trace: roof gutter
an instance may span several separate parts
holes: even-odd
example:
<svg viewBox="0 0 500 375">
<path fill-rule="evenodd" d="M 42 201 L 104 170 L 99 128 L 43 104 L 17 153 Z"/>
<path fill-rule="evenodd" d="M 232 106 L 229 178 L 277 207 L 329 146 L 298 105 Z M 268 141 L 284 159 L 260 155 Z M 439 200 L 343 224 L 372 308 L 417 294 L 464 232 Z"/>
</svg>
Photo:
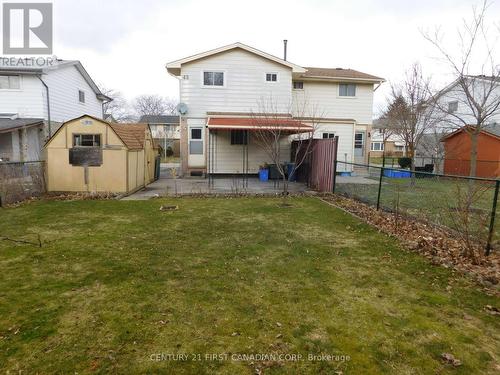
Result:
<svg viewBox="0 0 500 375">
<path fill-rule="evenodd" d="M 37 75 L 38 78 L 41 82 L 45 88 L 46 91 L 46 95 L 47 99 L 46 98 L 47 107 L 48 127 L 48 133 L 49 139 L 52 135 L 51 122 L 50 103 L 49 89 L 48 85 L 44 82 L 40 75 Z"/>
</svg>

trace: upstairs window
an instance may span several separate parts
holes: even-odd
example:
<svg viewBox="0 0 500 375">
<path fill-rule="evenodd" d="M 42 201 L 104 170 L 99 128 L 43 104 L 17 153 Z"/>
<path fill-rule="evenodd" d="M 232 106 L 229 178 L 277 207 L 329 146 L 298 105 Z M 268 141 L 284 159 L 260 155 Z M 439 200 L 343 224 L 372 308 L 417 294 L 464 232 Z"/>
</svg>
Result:
<svg viewBox="0 0 500 375">
<path fill-rule="evenodd" d="M 266 81 L 269 82 L 277 82 L 277 73 L 266 73 Z"/>
<path fill-rule="evenodd" d="M 356 85 L 354 84 L 339 84 L 339 96 L 348 97 L 355 97 L 356 95 Z"/>
<path fill-rule="evenodd" d="M 100 147 L 101 145 L 101 135 L 99 134 L 74 134 L 73 137 L 73 146 L 76 147 Z"/>
<path fill-rule="evenodd" d="M 458 101 L 453 101 L 448 103 L 448 109 L 449 113 L 453 113 L 457 112 L 458 108 Z"/>
<path fill-rule="evenodd" d="M 294 81 L 293 84 L 293 89 L 299 90 L 303 90 L 303 82 L 301 81 Z"/>
<path fill-rule="evenodd" d="M 203 85 L 206 86 L 217 86 L 221 87 L 224 86 L 224 72 L 206 71 L 203 74 Z"/>
<path fill-rule="evenodd" d="M 18 75 L 0 75 L 0 89 L 11 90 L 21 89 L 20 88 L 20 76 Z"/>
<path fill-rule="evenodd" d="M 322 133 L 322 138 L 324 139 L 328 139 L 335 138 L 335 133 L 329 132 L 326 132 Z"/>
<path fill-rule="evenodd" d="M 85 92 L 81 90 L 78 91 L 79 102 L 81 103 L 85 103 Z"/>
<path fill-rule="evenodd" d="M 231 130 L 231 145 L 247 145 L 248 143 L 248 135 L 247 131 L 243 130 Z"/>
</svg>

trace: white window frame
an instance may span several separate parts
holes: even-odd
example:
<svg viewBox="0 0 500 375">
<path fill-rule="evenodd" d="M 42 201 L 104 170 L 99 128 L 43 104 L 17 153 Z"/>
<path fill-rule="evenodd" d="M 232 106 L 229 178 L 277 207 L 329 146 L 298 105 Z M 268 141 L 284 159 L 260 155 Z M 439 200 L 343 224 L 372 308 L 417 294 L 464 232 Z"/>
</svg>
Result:
<svg viewBox="0 0 500 375">
<path fill-rule="evenodd" d="M 333 139 L 335 138 L 335 134 L 336 133 L 332 132 L 324 131 L 326 132 L 322 132 L 322 139 Z M 324 136 L 327 135 L 326 137 Z"/>
<path fill-rule="evenodd" d="M 189 155 L 203 155 L 204 153 L 204 141 L 203 137 L 204 135 L 202 126 L 191 126 L 193 127 L 189 127 L 189 137 L 188 148 Z M 201 148 L 202 152 L 200 153 L 191 153 L 191 142 L 200 142 L 202 146 Z M 192 130 L 196 130 L 194 129 L 199 129 L 201 134 L 201 136 L 198 140 L 198 138 L 192 138 Z"/>
<path fill-rule="evenodd" d="M 203 70 L 201 73 L 201 88 L 217 89 L 221 89 L 226 87 L 227 85 L 227 75 L 225 70 L 219 70 L 213 69 L 215 70 Z M 222 73 L 223 75 L 223 84 L 222 86 L 212 85 L 205 85 L 204 80 L 204 74 L 209 72 L 214 73 Z"/>
<path fill-rule="evenodd" d="M 266 72 L 264 75 L 264 79 L 266 83 L 275 84 L 279 82 L 279 76 L 278 72 Z M 276 81 L 269 81 L 268 82 L 267 77 L 268 73 L 270 75 L 276 75 Z"/>
<path fill-rule="evenodd" d="M 73 141 L 73 147 L 78 148 L 82 148 L 80 147 L 87 148 L 92 147 L 96 148 L 96 147 L 100 148 L 102 145 L 102 138 L 103 140 L 102 134 L 98 133 L 90 133 L 92 134 L 84 133 L 73 133 L 73 138 L 72 143 Z M 76 141 L 76 137 L 82 137 L 84 136 L 93 138 L 93 143 L 95 142 L 96 136 L 99 138 L 99 145 L 95 146 L 96 145 L 89 146 L 91 145 L 77 145 L 75 141 Z"/>
<path fill-rule="evenodd" d="M 357 84 L 355 83 L 346 82 L 342 82 L 338 84 L 338 93 L 337 93 L 339 98 L 356 98 L 357 96 Z M 341 95 L 341 86 L 343 86 L 344 85 L 353 85 L 354 87 L 354 94 L 353 96 L 349 95 Z"/>
<path fill-rule="evenodd" d="M 19 87 L 20 88 L 10 88 L 10 81 L 9 84 L 9 88 L 1 89 L 0 87 L 0 91 L 21 91 L 22 87 L 22 76 L 18 74 L 0 74 L 0 76 L 8 76 L 6 77 L 14 76 L 18 77 Z"/>
<path fill-rule="evenodd" d="M 78 102 L 83 105 L 86 104 L 86 94 L 84 90 L 80 89 L 78 89 Z M 83 101 L 80 100 L 80 93 L 83 93 Z"/>
<path fill-rule="evenodd" d="M 377 152 L 380 151 L 384 151 L 384 142 L 380 141 L 372 141 L 371 144 L 370 150 L 373 151 Z M 375 149 L 374 146 L 376 144 L 377 144 L 381 147 L 379 149 Z"/>
</svg>

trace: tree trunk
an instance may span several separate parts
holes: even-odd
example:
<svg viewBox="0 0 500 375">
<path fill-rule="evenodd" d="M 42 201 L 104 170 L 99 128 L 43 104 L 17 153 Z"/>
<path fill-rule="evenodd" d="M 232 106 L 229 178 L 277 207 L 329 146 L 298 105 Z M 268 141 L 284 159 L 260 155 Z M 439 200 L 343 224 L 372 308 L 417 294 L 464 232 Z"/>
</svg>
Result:
<svg viewBox="0 0 500 375">
<path fill-rule="evenodd" d="M 469 176 L 474 177 L 476 177 L 477 169 L 477 155 L 478 139 L 480 131 L 480 127 L 476 125 L 476 128 L 471 135 L 471 141 L 470 162 L 470 171 Z"/>
</svg>

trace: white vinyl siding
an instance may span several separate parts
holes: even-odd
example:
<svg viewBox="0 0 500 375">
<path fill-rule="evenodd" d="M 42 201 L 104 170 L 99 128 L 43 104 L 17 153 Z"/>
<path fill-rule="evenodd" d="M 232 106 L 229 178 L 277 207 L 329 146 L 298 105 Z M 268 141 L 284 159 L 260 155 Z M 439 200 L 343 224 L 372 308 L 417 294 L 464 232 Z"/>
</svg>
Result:
<svg viewBox="0 0 500 375">
<path fill-rule="evenodd" d="M 257 112 L 262 109 L 258 102 L 267 102 L 271 99 L 276 102 L 279 111 L 289 112 L 292 80 L 291 68 L 282 65 L 240 49 L 235 49 L 186 64 L 182 66 L 181 77 L 181 90 L 180 101 L 187 104 L 188 110 L 187 117 L 195 117 L 206 116 L 207 112 Z M 212 87 L 203 85 L 203 72 L 215 71 L 224 72 L 224 87 Z M 274 72 L 279 75 L 278 81 L 271 84 L 264 79 L 267 72 Z"/>
<path fill-rule="evenodd" d="M 56 69 L 50 72 L 44 79 L 50 89 L 49 93 L 51 104 L 51 120 L 57 122 L 62 122 L 87 114 L 98 118 L 102 118 L 102 102 L 96 96 L 94 92 L 77 69 L 73 66 L 67 66 L 67 67 Z M 85 91 L 85 103 L 80 103 L 80 91 Z"/>
<path fill-rule="evenodd" d="M 17 114 L 21 117 L 45 118 L 45 105 L 43 93 L 44 88 L 38 78 L 34 76 L 24 75 L 20 77 L 20 90 L 0 90 L 0 113 L 8 113 Z"/>
<path fill-rule="evenodd" d="M 98 118 L 102 118 L 102 102 L 98 100 L 93 90 L 74 66 L 64 66 L 50 71 L 41 77 L 49 87 L 51 117 L 51 121 L 60 123 L 85 114 L 88 114 Z M 27 117 L 48 119 L 46 95 L 46 90 L 42 83 L 36 76 L 26 75 L 20 75 L 20 90 L 0 90 L 0 113 L 10 113 L 17 114 L 21 117 Z M 79 89 L 85 92 L 85 103 L 80 103 L 79 98 Z"/>
<path fill-rule="evenodd" d="M 294 104 L 294 108 L 302 108 L 305 100 L 308 108 L 317 108 L 319 113 L 315 113 L 316 116 L 320 115 L 324 118 L 347 119 L 352 119 L 361 124 L 371 124 L 373 111 L 373 84 L 356 84 L 356 97 L 341 97 L 338 95 L 339 91 L 339 83 L 318 82 L 304 81 L 303 86 L 303 90 L 293 90 Z"/>
</svg>

